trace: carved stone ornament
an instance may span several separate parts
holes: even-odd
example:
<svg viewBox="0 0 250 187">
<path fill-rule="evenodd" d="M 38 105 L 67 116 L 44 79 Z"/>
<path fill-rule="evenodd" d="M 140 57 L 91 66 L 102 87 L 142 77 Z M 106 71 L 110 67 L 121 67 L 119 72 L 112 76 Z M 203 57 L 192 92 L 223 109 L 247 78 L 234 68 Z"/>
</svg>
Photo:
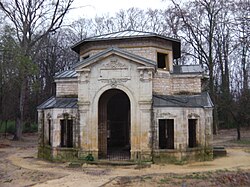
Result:
<svg viewBox="0 0 250 187">
<path fill-rule="evenodd" d="M 113 58 L 115 57 L 111 58 L 110 62 L 106 63 L 102 68 L 103 69 L 127 69 L 128 67 L 124 64 L 118 61 L 117 58 Z"/>
<path fill-rule="evenodd" d="M 174 118 L 176 117 L 176 115 L 174 115 L 168 112 L 163 113 L 159 112 L 157 114 L 158 119 L 159 118 L 167 119 Z"/>
<path fill-rule="evenodd" d="M 152 67 L 138 67 L 138 68 L 140 75 L 140 80 L 143 81 L 148 81 L 152 80 L 153 76 L 153 72 L 151 72 L 155 69 Z"/>
<path fill-rule="evenodd" d="M 80 76 L 78 77 L 79 83 L 85 83 L 89 82 L 89 79 L 90 69 L 82 69 L 80 72 L 79 70 Z"/>
<path fill-rule="evenodd" d="M 47 119 L 51 119 L 52 117 L 50 113 L 48 113 L 46 117 Z"/>
<path fill-rule="evenodd" d="M 110 80 L 109 81 L 109 82 L 112 88 L 113 88 L 117 87 L 117 83 L 118 83 L 117 79 L 112 79 Z"/>
<path fill-rule="evenodd" d="M 64 111 L 56 116 L 58 117 L 56 118 L 61 119 L 74 119 L 75 117 L 76 116 L 67 112 Z"/>
<path fill-rule="evenodd" d="M 118 84 L 121 84 L 126 82 L 131 79 L 125 78 L 112 78 L 110 79 L 98 79 L 103 83 L 105 83 L 110 84 L 110 85 L 112 88 L 117 87 Z"/>
<path fill-rule="evenodd" d="M 200 117 L 198 114 L 194 113 L 190 113 L 188 116 L 188 118 L 192 119 L 196 119 Z"/>
</svg>

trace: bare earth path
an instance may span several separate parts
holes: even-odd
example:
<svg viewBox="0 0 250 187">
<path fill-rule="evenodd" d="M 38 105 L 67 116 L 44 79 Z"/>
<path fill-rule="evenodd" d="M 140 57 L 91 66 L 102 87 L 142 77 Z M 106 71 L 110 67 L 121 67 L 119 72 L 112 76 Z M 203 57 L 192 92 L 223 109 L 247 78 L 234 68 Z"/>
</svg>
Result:
<svg viewBox="0 0 250 187">
<path fill-rule="evenodd" d="M 222 145 L 226 147 L 228 153 L 227 157 L 220 158 L 207 162 L 197 162 L 184 165 L 153 165 L 149 168 L 137 169 L 133 166 L 120 167 L 85 165 L 81 168 L 69 168 L 67 163 L 53 163 L 37 159 L 36 134 L 26 134 L 23 142 L 15 142 L 0 137 L 0 186 L 51 186 L 55 187 L 68 186 L 180 186 L 184 185 L 189 186 L 235 186 L 250 186 L 250 144 L 239 144 L 234 142 L 236 132 L 233 130 L 222 130 L 219 135 L 214 137 L 214 145 Z M 250 130 L 243 130 L 243 139 L 250 142 Z"/>
</svg>

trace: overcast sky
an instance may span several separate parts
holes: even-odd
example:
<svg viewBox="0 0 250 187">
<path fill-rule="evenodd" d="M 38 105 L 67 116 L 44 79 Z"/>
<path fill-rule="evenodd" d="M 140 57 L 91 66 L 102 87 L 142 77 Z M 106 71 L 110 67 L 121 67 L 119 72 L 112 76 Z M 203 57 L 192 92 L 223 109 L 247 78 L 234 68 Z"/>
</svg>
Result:
<svg viewBox="0 0 250 187">
<path fill-rule="evenodd" d="M 144 9 L 150 8 L 155 9 L 166 8 L 169 3 L 169 0 L 167 0 L 164 2 L 161 0 L 75 0 L 72 7 L 75 9 L 70 12 L 70 15 L 68 15 L 71 19 L 74 18 L 80 17 L 91 18 L 95 17 L 96 15 L 100 16 L 108 14 L 111 16 L 116 12 L 117 12 L 121 9 L 127 9 L 133 7 Z"/>
</svg>

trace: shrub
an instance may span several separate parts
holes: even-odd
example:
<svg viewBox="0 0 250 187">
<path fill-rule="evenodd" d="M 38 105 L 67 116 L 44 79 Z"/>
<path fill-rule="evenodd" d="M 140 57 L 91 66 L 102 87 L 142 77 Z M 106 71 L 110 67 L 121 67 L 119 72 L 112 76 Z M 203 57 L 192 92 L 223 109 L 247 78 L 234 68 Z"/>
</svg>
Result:
<svg viewBox="0 0 250 187">
<path fill-rule="evenodd" d="M 15 133 L 15 121 L 7 121 L 7 125 L 5 121 L 0 121 L 0 133 L 6 133 L 4 132 L 8 133 L 13 134 Z M 25 123 L 23 127 L 23 133 L 30 133 L 37 132 L 38 130 L 38 125 L 35 123 Z"/>
</svg>

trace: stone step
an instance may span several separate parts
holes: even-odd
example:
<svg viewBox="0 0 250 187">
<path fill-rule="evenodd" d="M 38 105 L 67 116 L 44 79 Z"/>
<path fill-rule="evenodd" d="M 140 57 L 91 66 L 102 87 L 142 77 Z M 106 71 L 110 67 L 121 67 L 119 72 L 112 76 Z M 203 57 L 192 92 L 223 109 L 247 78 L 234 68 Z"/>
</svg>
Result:
<svg viewBox="0 0 250 187">
<path fill-rule="evenodd" d="M 227 152 L 225 148 L 223 147 L 225 146 L 214 146 L 213 149 L 213 153 L 214 157 L 220 157 L 228 155 L 227 154 Z"/>
</svg>

